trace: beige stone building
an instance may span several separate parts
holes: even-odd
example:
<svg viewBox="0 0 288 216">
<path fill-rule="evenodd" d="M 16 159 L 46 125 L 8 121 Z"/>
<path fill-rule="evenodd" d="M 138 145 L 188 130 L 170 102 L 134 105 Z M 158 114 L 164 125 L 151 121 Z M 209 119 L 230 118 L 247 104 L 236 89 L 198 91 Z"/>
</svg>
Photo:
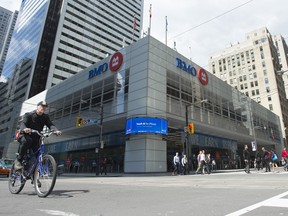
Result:
<svg viewBox="0 0 288 216">
<path fill-rule="evenodd" d="M 285 64 L 287 69 L 287 61 L 283 62 L 284 58 L 279 57 L 279 49 L 282 52 L 284 44 L 287 53 L 287 46 L 284 40 L 281 36 L 277 36 L 273 37 L 267 29 L 264 27 L 245 34 L 245 41 L 234 44 L 212 55 L 209 60 L 209 64 L 210 72 L 212 73 L 260 104 L 272 111 L 280 117 L 283 138 L 287 137 L 286 128 L 288 124 L 288 109 L 284 82 L 281 75 Z M 254 122 L 255 129 L 271 130 L 264 125 L 258 125 Z M 273 133 L 273 131 L 267 131 L 267 133 Z M 274 44 L 273 39 L 278 42 Z"/>
<path fill-rule="evenodd" d="M 286 97 L 287 99 L 288 97 L 288 48 L 286 43 L 284 39 L 281 35 L 274 35 L 273 37 L 273 41 L 275 46 L 277 50 L 278 55 L 278 59 L 281 67 L 281 72 L 285 87 Z"/>
</svg>

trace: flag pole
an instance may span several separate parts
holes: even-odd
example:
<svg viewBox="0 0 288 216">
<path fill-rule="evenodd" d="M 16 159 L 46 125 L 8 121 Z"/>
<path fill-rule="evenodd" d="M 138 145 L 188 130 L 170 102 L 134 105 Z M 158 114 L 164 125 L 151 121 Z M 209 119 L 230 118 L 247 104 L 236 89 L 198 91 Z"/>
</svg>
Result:
<svg viewBox="0 0 288 216">
<path fill-rule="evenodd" d="M 149 15 L 149 22 L 148 35 L 150 35 L 151 29 L 151 25 L 152 11 L 152 4 L 150 4 Z"/>
<path fill-rule="evenodd" d="M 165 16 L 166 25 L 165 28 L 165 43 L 167 47 L 167 37 L 168 27 L 167 16 Z"/>
<path fill-rule="evenodd" d="M 132 44 L 134 41 L 134 36 L 136 25 L 136 16 L 134 13 L 133 26 L 132 39 Z"/>
</svg>

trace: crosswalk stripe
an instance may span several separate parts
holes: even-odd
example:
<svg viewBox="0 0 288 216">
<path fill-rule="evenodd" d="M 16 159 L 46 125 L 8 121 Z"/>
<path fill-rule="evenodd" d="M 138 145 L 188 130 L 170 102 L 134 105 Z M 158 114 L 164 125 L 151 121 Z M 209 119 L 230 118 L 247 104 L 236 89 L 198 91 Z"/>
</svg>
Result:
<svg viewBox="0 0 288 216">
<path fill-rule="evenodd" d="M 282 198 L 288 195 L 288 191 L 283 193 L 268 199 L 250 206 L 247 207 L 237 211 L 229 214 L 225 216 L 239 216 L 247 213 L 258 208 L 263 206 L 274 207 L 284 207 L 288 208 L 288 199 L 286 199 Z"/>
</svg>

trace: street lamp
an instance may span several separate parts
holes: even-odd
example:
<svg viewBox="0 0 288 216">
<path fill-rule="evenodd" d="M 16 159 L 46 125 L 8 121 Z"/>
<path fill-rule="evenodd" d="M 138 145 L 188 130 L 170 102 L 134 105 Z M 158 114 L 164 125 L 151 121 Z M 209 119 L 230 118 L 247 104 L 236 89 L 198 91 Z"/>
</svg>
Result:
<svg viewBox="0 0 288 216">
<path fill-rule="evenodd" d="M 187 128 L 189 123 L 188 120 L 188 108 L 197 104 L 200 104 L 205 103 L 209 100 L 207 99 L 203 99 L 203 100 L 190 104 L 185 106 L 185 117 L 186 121 L 185 122 Z M 188 174 L 189 172 L 189 164 L 190 148 L 188 136 L 188 129 L 185 130 L 186 134 L 186 140 L 185 138 L 186 146 L 186 150 L 185 150 L 187 158 L 188 158 Z M 184 145 L 183 147 L 183 153 L 184 151 Z"/>
</svg>

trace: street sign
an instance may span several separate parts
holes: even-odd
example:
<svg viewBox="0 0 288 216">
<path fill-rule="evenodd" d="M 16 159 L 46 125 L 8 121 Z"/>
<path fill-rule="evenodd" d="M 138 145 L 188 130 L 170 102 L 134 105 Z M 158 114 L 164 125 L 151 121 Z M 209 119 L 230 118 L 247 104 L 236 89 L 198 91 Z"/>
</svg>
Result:
<svg viewBox="0 0 288 216">
<path fill-rule="evenodd" d="M 187 125 L 185 128 L 184 126 L 184 132 L 187 133 L 188 129 Z"/>
<path fill-rule="evenodd" d="M 255 141 L 251 141 L 252 151 L 256 151 L 257 149 L 257 145 Z"/>
</svg>

